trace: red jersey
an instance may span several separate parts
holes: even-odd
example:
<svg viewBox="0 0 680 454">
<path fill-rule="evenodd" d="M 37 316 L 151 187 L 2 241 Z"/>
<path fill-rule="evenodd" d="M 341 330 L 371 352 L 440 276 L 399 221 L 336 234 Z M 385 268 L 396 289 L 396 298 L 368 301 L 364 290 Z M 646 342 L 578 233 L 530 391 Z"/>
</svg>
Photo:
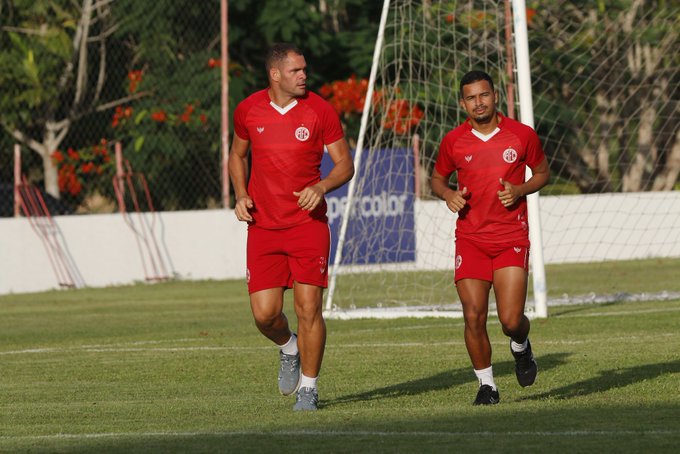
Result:
<svg viewBox="0 0 680 454">
<path fill-rule="evenodd" d="M 339 118 L 332 106 L 320 96 L 309 92 L 282 109 L 271 102 L 266 88 L 251 95 L 240 103 L 234 113 L 234 132 L 242 139 L 250 142 L 252 163 L 248 192 L 254 203 L 254 208 L 251 212 L 255 224 L 263 228 L 272 229 L 286 228 L 313 220 L 327 221 L 325 200 L 311 212 L 303 210 L 297 205 L 298 198 L 293 194 L 319 182 L 321 178 L 320 167 L 325 145 L 331 144 L 344 137 Z"/>
<path fill-rule="evenodd" d="M 510 207 L 504 207 L 498 197 L 498 191 L 504 189 L 499 181 L 500 177 L 516 186 L 525 182 L 526 165 L 533 169 L 546 158 L 537 135 L 532 128 L 498 113 L 499 123 L 496 132 L 485 137 L 473 130 L 472 126 L 468 120 L 447 134 L 441 143 L 435 167 L 438 173 L 447 178 L 455 171 L 457 173 L 459 190 L 467 187 L 469 197 L 466 205 L 458 214 L 455 236 L 485 243 L 529 246 L 526 197 L 523 197 Z"/>
</svg>

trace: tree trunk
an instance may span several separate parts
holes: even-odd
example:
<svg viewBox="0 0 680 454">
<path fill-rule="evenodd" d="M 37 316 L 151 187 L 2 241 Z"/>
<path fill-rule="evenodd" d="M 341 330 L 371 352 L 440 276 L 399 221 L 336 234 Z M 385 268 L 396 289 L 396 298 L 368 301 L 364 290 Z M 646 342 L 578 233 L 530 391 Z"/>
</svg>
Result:
<svg viewBox="0 0 680 454">
<path fill-rule="evenodd" d="M 609 165 L 609 138 L 614 128 L 614 119 L 611 113 L 611 104 L 607 100 L 606 93 L 598 92 L 596 96 L 596 101 L 600 113 L 599 118 L 599 137 L 593 133 L 593 136 L 597 137 L 597 147 L 595 161 L 595 167 L 597 171 L 597 181 L 607 185 L 611 179 L 611 175 Z"/>
<path fill-rule="evenodd" d="M 44 188 L 46 193 L 57 199 L 61 198 L 58 183 L 58 178 L 57 167 L 52 158 L 52 153 L 58 149 L 60 143 L 54 130 L 47 127 L 44 135 L 41 150 L 37 150 L 43 161 L 44 181 Z"/>
<path fill-rule="evenodd" d="M 50 155 L 49 149 L 45 148 L 44 152 L 40 154 L 43 158 L 44 186 L 45 192 L 58 200 L 60 197 L 60 193 L 58 183 L 58 177 L 57 168 L 53 160 Z"/>
<path fill-rule="evenodd" d="M 653 151 L 653 127 L 656 116 L 654 109 L 650 102 L 646 99 L 641 102 L 641 113 L 640 122 L 638 130 L 637 147 L 634 154 L 634 158 L 626 173 L 623 177 L 623 192 L 629 192 L 640 191 L 644 189 L 646 185 L 644 179 L 645 169 L 656 153 Z"/>
<path fill-rule="evenodd" d="M 44 180 L 44 186 L 45 192 L 58 199 L 60 198 L 60 194 L 59 190 L 57 168 L 52 158 L 52 153 L 58 149 L 69 130 L 71 122 L 68 120 L 63 120 L 57 123 L 53 121 L 46 121 L 45 130 L 42 142 L 38 147 L 32 147 L 41 157 L 43 162 Z"/>
<path fill-rule="evenodd" d="M 667 156 L 666 164 L 664 170 L 655 180 L 652 186 L 652 190 L 659 191 L 668 191 L 672 190 L 680 174 L 680 130 L 679 128 L 675 135 L 672 146 Z"/>
</svg>

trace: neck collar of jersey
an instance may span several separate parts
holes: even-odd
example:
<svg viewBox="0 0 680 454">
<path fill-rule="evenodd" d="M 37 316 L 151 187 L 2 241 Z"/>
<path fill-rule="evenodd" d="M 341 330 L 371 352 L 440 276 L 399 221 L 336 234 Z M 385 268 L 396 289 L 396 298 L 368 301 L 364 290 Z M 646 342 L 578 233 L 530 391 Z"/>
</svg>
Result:
<svg viewBox="0 0 680 454">
<path fill-rule="evenodd" d="M 285 107 L 280 107 L 272 101 L 270 99 L 270 104 L 276 111 L 282 115 L 284 115 L 292 109 L 298 104 L 298 100 L 296 99 L 295 99 Z"/>
<path fill-rule="evenodd" d="M 468 127 L 473 135 L 474 135 L 484 142 L 486 142 L 496 135 L 501 130 L 500 127 L 502 124 L 504 117 L 501 112 L 496 112 L 498 120 L 497 126 L 492 132 L 488 134 L 484 134 L 474 129 L 471 123 L 469 117 L 466 121 Z"/>
<path fill-rule="evenodd" d="M 472 134 L 479 138 L 481 140 L 485 142 L 489 140 L 502 130 L 498 127 L 496 127 L 492 132 L 488 134 L 484 134 L 472 128 L 471 129 Z"/>
</svg>

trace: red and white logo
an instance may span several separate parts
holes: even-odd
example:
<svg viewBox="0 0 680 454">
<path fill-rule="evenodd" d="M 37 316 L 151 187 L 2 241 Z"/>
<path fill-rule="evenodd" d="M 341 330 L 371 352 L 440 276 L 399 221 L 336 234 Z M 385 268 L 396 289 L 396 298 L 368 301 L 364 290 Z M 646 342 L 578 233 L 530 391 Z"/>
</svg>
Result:
<svg viewBox="0 0 680 454">
<path fill-rule="evenodd" d="M 520 253 L 522 249 L 521 247 L 515 247 L 513 248 L 516 253 Z"/>
<path fill-rule="evenodd" d="M 471 161 L 473 157 L 472 155 L 467 155 L 466 154 L 465 159 L 468 163 L 471 162 Z"/>
<path fill-rule="evenodd" d="M 326 258 L 322 256 L 320 257 L 319 258 L 319 265 L 320 273 L 323 274 L 326 268 Z"/>
<path fill-rule="evenodd" d="M 457 255 L 455 259 L 455 268 L 456 270 L 459 269 L 462 264 L 463 259 L 461 255 Z"/>
<path fill-rule="evenodd" d="M 300 141 L 305 141 L 309 139 L 310 134 L 309 130 L 305 127 L 304 126 L 300 126 L 300 127 L 296 129 L 295 134 L 296 139 Z"/>
<path fill-rule="evenodd" d="M 258 133 L 260 134 L 264 131 L 264 127 L 258 127 L 256 128 Z"/>
<path fill-rule="evenodd" d="M 503 157 L 504 161 L 508 163 L 512 163 L 516 161 L 518 157 L 518 154 L 516 150 L 515 151 L 512 147 L 508 147 L 503 153 Z"/>
</svg>

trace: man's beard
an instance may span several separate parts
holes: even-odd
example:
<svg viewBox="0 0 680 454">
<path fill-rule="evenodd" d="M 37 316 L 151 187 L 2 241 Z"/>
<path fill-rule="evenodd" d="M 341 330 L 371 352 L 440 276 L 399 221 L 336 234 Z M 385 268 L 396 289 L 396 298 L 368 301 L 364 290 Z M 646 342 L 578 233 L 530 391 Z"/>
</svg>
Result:
<svg viewBox="0 0 680 454">
<path fill-rule="evenodd" d="M 480 124 L 486 124 L 490 123 L 495 113 L 496 112 L 493 112 L 483 115 L 475 117 L 474 118 L 475 121 Z"/>
</svg>

